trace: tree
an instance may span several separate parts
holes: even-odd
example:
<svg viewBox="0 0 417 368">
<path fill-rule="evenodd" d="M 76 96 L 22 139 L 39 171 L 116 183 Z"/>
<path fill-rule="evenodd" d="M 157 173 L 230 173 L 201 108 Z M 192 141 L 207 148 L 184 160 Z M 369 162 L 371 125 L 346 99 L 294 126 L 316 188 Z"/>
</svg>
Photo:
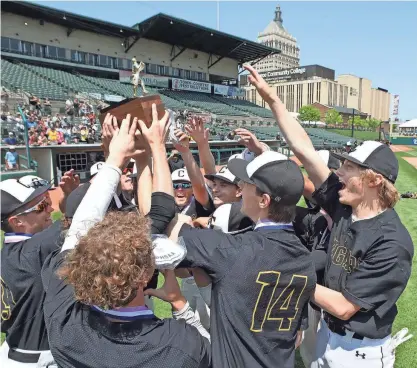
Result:
<svg viewBox="0 0 417 368">
<path fill-rule="evenodd" d="M 353 116 L 350 116 L 348 121 L 350 126 L 352 125 L 352 121 L 353 119 L 353 123 L 354 127 L 362 127 L 366 126 L 366 120 L 364 119 L 362 119 L 357 115 Z"/>
<path fill-rule="evenodd" d="M 299 117 L 298 115 L 299 120 L 303 122 L 306 121 L 310 122 L 313 121 L 320 121 L 321 115 L 319 110 L 313 106 L 307 105 L 309 106 L 302 106 L 299 110 Z"/>
<path fill-rule="evenodd" d="M 377 119 L 373 118 L 371 118 L 367 120 L 367 123 L 368 127 L 375 131 L 380 125 L 381 121 Z"/>
<path fill-rule="evenodd" d="M 325 117 L 325 122 L 326 124 L 337 125 L 341 124 L 343 121 L 342 117 L 335 109 L 331 109 L 327 111 Z"/>
</svg>

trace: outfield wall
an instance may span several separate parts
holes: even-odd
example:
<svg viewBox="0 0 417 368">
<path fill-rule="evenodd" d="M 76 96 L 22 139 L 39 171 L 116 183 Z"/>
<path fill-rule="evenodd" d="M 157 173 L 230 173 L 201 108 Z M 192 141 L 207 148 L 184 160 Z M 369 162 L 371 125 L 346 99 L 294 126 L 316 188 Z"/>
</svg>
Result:
<svg viewBox="0 0 417 368">
<path fill-rule="evenodd" d="M 390 141 L 392 145 L 410 145 L 417 146 L 417 137 L 391 137 Z"/>
</svg>

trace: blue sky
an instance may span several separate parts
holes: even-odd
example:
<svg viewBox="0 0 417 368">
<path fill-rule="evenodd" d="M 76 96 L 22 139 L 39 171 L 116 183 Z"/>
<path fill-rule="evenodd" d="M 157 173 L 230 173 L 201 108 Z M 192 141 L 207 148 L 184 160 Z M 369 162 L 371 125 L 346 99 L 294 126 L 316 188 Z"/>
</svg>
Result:
<svg viewBox="0 0 417 368">
<path fill-rule="evenodd" d="M 301 51 L 301 65 L 319 64 L 336 70 L 336 75 L 348 73 L 370 79 L 373 86 L 388 89 L 391 93 L 400 95 L 399 118 L 404 119 L 417 118 L 417 2 L 279 2 L 283 11 L 284 26 L 298 41 Z M 85 2 L 37 1 L 37 3 L 121 24 L 130 26 L 159 12 L 165 13 L 212 28 L 217 27 L 217 2 L 181 2 L 177 1 L 163 2 L 156 1 L 142 2 Z M 220 3 L 220 30 L 224 32 L 255 41 L 258 33 L 263 30 L 273 18 L 275 7 L 278 2 L 233 1 Z"/>
</svg>

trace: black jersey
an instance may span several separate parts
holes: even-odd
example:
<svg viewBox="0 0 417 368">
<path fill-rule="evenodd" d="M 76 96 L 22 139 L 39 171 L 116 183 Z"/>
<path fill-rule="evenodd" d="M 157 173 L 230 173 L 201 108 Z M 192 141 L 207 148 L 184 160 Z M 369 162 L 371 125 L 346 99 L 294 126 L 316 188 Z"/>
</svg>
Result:
<svg viewBox="0 0 417 368">
<path fill-rule="evenodd" d="M 230 235 L 211 229 L 195 229 L 183 224 L 180 234 L 187 248 L 186 260 L 179 266 L 190 267 L 200 267 L 207 271 L 213 280 L 212 290 L 211 313 L 212 358 L 214 367 L 281 367 L 285 368 L 294 367 L 294 357 L 296 333 L 300 329 L 302 313 L 314 290 L 316 281 L 315 271 L 310 253 L 297 237 L 291 228 L 281 229 L 261 228 L 238 235 Z"/>
<path fill-rule="evenodd" d="M 396 302 L 405 288 L 411 273 L 411 267 L 414 250 L 412 240 L 407 230 L 403 225 L 394 209 L 388 209 L 373 218 L 355 221 L 352 220 L 352 207 L 340 204 L 338 191 L 342 188 L 338 178 L 333 172 L 329 177 L 313 195 L 317 203 L 331 216 L 333 223 L 328 249 L 328 253 L 325 273 L 324 286 L 340 292 L 350 301 L 362 309 L 345 322 L 327 313 L 327 317 L 337 324 L 362 336 L 374 339 L 384 338 L 391 333 L 393 323 L 397 313 Z"/>
<path fill-rule="evenodd" d="M 62 223 L 57 221 L 48 228 L 22 241 L 9 243 L 7 233 L 1 252 L 1 293 L 2 297 L 1 306 L 2 319 L 1 331 L 6 333 L 6 341 L 11 348 L 36 351 L 43 350 L 49 350 L 48 338 L 44 320 L 42 306 L 45 295 L 42 284 L 40 271 L 45 260 L 54 250 L 59 248 Z"/>
</svg>

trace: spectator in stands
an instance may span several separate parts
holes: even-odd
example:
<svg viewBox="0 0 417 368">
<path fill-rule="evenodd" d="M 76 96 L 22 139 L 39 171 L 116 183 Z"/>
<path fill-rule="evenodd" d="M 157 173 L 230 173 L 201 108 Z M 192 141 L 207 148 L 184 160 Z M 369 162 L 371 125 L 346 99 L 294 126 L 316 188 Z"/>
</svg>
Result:
<svg viewBox="0 0 417 368">
<path fill-rule="evenodd" d="M 8 139 L 7 137 L 4 141 L 5 144 L 13 146 L 17 144 L 17 140 L 14 133 L 13 132 L 9 132 L 8 135 Z"/>
<path fill-rule="evenodd" d="M 30 146 L 34 146 L 39 145 L 39 137 L 37 133 L 35 132 L 30 132 L 29 135 L 29 144 Z"/>
<path fill-rule="evenodd" d="M 28 117 L 27 124 L 28 129 L 32 129 L 32 128 L 36 129 L 37 128 L 37 124 L 32 115 L 31 115 Z"/>
<path fill-rule="evenodd" d="M 87 143 L 88 131 L 86 128 L 86 127 L 83 126 L 80 131 L 80 141 L 83 143 Z"/>
<path fill-rule="evenodd" d="M 1 96 L 1 107 L 2 111 L 8 111 L 9 109 L 8 107 L 9 95 L 5 89 L 5 87 L 2 87 Z"/>
<path fill-rule="evenodd" d="M 8 152 L 6 152 L 5 158 L 6 170 L 19 170 L 19 157 L 16 151 L 16 147 L 14 146 L 10 146 Z"/>
<path fill-rule="evenodd" d="M 73 103 L 71 100 L 71 99 L 68 98 L 66 101 L 66 114 L 70 116 L 72 116 L 74 114 Z"/>
<path fill-rule="evenodd" d="M 39 137 L 38 140 L 38 145 L 43 146 L 47 146 L 48 144 L 48 139 L 45 133 L 46 132 L 41 132 Z"/>
<path fill-rule="evenodd" d="M 38 102 L 38 98 L 34 95 L 32 94 L 30 94 L 29 99 L 30 111 L 35 111 L 37 107 Z"/>
<path fill-rule="evenodd" d="M 78 98 L 75 98 L 73 102 L 74 113 L 74 117 L 79 117 L 80 105 L 80 100 L 79 102 Z"/>
<path fill-rule="evenodd" d="M 58 132 L 55 127 L 55 125 L 52 125 L 51 129 L 48 131 L 47 136 L 48 134 L 48 139 L 49 143 L 56 144 L 58 143 Z"/>
<path fill-rule="evenodd" d="M 170 171 L 171 173 L 176 170 L 180 169 L 184 167 L 184 161 L 181 156 L 181 154 L 177 151 L 179 150 L 172 150 L 170 155 L 168 159 L 168 165 L 169 163 Z"/>
<path fill-rule="evenodd" d="M 52 111 L 51 107 L 51 103 L 47 97 L 44 101 L 43 105 L 44 107 L 44 114 L 46 115 L 50 115 Z"/>
</svg>

